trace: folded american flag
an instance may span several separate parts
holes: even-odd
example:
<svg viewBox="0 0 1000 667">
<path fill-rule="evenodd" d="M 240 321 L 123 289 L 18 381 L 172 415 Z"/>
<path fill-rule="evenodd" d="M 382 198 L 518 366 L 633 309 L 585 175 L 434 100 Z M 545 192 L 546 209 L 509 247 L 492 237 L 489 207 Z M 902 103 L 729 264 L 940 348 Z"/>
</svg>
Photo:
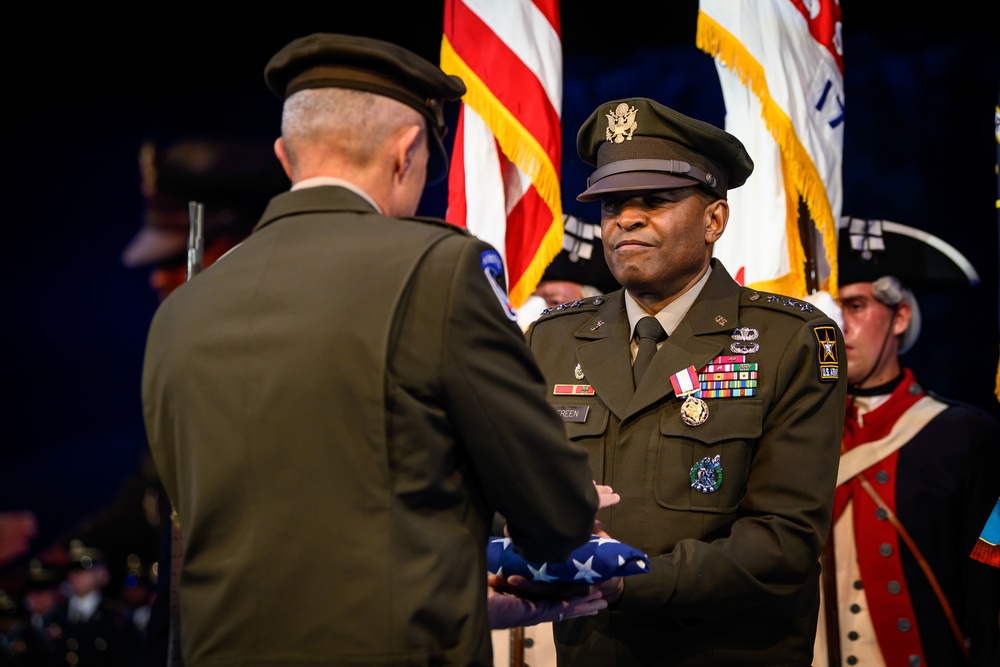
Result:
<svg viewBox="0 0 1000 667">
<path fill-rule="evenodd" d="M 503 576 L 522 575 L 532 581 L 570 583 L 578 582 L 599 583 L 610 578 L 644 573 L 648 571 L 648 560 L 645 554 L 630 546 L 613 539 L 592 535 L 590 541 L 573 551 L 568 559 L 562 562 L 531 563 L 522 558 L 513 548 L 510 538 L 490 538 L 487 548 L 487 563 L 489 572 Z"/>
</svg>

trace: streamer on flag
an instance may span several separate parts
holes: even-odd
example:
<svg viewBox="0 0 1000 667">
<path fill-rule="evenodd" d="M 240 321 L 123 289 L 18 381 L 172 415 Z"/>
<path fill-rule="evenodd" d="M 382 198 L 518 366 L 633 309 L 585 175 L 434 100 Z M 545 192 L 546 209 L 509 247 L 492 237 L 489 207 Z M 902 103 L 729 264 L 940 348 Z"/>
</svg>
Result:
<svg viewBox="0 0 1000 667">
<path fill-rule="evenodd" d="M 517 309 L 534 291 L 545 269 L 562 247 L 563 225 L 560 184 L 561 148 L 562 56 L 558 0 L 445 0 L 444 27 L 440 61 L 443 71 L 461 77 L 468 88 L 460 109 L 450 168 L 447 219 L 493 245 L 504 259 L 510 302 Z"/>
<path fill-rule="evenodd" d="M 734 216 L 714 251 L 741 284 L 800 298 L 823 289 L 835 298 L 837 282 L 837 222 L 841 216 L 844 91 L 840 31 L 840 9 L 837 0 L 700 0 L 696 41 L 698 48 L 714 57 L 726 107 L 725 129 L 743 140 L 756 165 L 748 186 L 729 193 Z"/>
</svg>

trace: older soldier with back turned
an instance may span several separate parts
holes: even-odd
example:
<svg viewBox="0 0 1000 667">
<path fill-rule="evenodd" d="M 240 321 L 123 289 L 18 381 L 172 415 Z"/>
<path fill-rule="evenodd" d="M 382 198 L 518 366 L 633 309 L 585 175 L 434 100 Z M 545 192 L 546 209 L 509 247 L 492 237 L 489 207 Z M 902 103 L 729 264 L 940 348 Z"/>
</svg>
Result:
<svg viewBox="0 0 1000 667">
<path fill-rule="evenodd" d="M 739 286 L 711 252 L 730 219 L 726 190 L 743 185 L 754 167 L 740 140 L 726 132 L 647 99 L 633 98 L 601 104 L 580 129 L 577 144 L 581 158 L 596 168 L 579 200 L 601 200 L 602 237 L 610 269 L 625 289 L 567 304 L 543 314 L 525 333 L 546 377 L 550 402 L 559 408 L 571 439 L 587 449 L 598 482 L 613 486 L 622 501 L 598 513 L 608 534 L 649 554 L 651 570 L 646 576 L 612 579 L 602 586 L 609 608 L 592 617 L 556 622 L 553 632 L 561 665 L 762 665 L 810 665 L 819 601 L 819 558 L 829 531 L 846 389 L 843 337 L 836 323 L 807 302 Z M 752 224 L 752 211 L 747 211 L 740 224 Z"/>
<path fill-rule="evenodd" d="M 179 600 L 185 665 L 491 665 L 492 661 L 486 593 L 486 544 L 495 511 L 504 515 L 514 545 L 531 561 L 561 560 L 590 537 L 599 500 L 584 450 L 567 442 L 562 424 L 545 399 L 542 378 L 506 300 L 502 263 L 495 249 L 451 224 L 413 217 L 428 178 L 437 180 L 447 172 L 442 105 L 464 94 L 463 82 L 400 46 L 369 38 L 320 33 L 294 40 L 275 54 L 265 68 L 266 84 L 284 101 L 281 134 L 274 147 L 293 187 L 273 199 L 246 241 L 178 289 L 160 306 L 150 329 L 143 380 L 144 408 L 152 453 L 179 518 L 184 548 Z"/>
</svg>

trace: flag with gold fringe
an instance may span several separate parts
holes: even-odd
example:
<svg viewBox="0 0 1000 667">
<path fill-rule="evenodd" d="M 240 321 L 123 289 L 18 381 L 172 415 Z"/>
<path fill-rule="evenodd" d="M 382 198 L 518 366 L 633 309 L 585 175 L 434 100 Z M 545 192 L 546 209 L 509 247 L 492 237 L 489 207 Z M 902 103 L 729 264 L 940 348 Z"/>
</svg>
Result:
<svg viewBox="0 0 1000 667">
<path fill-rule="evenodd" d="M 715 58 L 726 108 L 725 128 L 742 139 L 756 165 L 747 187 L 729 193 L 734 217 L 714 251 L 741 284 L 800 298 L 823 289 L 835 298 L 837 281 L 837 223 L 841 215 L 844 96 L 842 56 L 840 45 L 840 8 L 837 0 L 700 0 L 696 39 L 697 47 Z"/>
<path fill-rule="evenodd" d="M 444 27 L 440 61 L 443 71 L 461 77 L 468 89 L 460 108 L 449 176 L 447 219 L 493 245 L 504 259 L 510 302 L 517 309 L 534 291 L 545 269 L 562 247 L 563 221 L 560 184 L 561 148 L 562 54 L 558 0 L 445 0 Z"/>
</svg>

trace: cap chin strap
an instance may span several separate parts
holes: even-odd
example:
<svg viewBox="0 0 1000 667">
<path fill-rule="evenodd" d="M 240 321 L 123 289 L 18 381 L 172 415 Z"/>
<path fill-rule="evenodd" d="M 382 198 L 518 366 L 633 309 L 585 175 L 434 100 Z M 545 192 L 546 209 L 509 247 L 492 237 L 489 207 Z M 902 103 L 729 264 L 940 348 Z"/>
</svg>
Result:
<svg viewBox="0 0 1000 667">
<path fill-rule="evenodd" d="M 883 304 L 891 308 L 892 312 L 886 332 L 881 345 L 879 354 L 870 371 L 859 381 L 848 387 L 848 392 L 851 397 L 852 406 L 856 397 L 867 395 L 862 387 L 872 376 L 879 367 L 885 353 L 888 342 L 891 339 L 893 323 L 899 307 L 899 302 L 892 304 Z"/>
<path fill-rule="evenodd" d="M 694 179 L 714 189 L 718 186 L 718 181 L 715 175 L 704 171 L 684 161 L 678 160 L 638 159 L 629 159 L 610 163 L 594 171 L 587 181 L 588 188 L 601 179 L 614 174 L 620 173 L 641 171 L 670 173 Z"/>
</svg>

